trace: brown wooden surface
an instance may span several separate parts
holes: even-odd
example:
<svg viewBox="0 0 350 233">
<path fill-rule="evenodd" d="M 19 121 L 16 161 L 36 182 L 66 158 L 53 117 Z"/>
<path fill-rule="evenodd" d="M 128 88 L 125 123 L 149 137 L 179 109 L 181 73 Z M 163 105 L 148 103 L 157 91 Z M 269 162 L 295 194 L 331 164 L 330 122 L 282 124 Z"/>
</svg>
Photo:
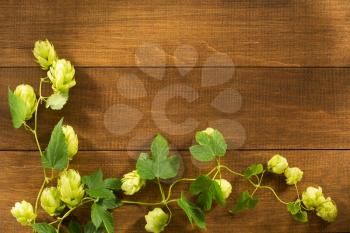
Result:
<svg viewBox="0 0 350 233">
<path fill-rule="evenodd" d="M 14 202 L 24 199 L 33 201 L 40 186 L 41 180 L 39 160 L 33 138 L 22 130 L 14 130 L 11 125 L 6 96 L 8 87 L 12 88 L 21 83 L 28 83 L 37 88 L 39 78 L 45 75 L 33 61 L 31 50 L 35 40 L 47 38 L 53 42 L 60 56 L 71 60 L 77 69 L 77 86 L 71 90 L 69 103 L 62 111 L 54 112 L 40 108 L 39 119 L 39 136 L 45 146 L 51 129 L 61 116 L 76 129 L 79 135 L 81 151 L 72 165 L 86 175 L 100 166 L 106 175 L 119 177 L 124 173 L 134 168 L 135 159 L 139 152 L 148 148 L 151 136 L 160 131 L 168 138 L 176 151 L 183 155 L 183 176 L 194 176 L 207 169 L 201 164 L 194 164 L 186 150 L 193 140 L 193 132 L 175 135 L 179 127 L 172 124 L 180 124 L 190 117 L 199 121 L 195 129 L 201 129 L 213 124 L 222 128 L 231 148 L 241 150 L 231 150 L 225 162 L 240 171 L 250 163 L 266 162 L 273 153 L 279 152 L 285 155 L 290 163 L 301 168 L 305 172 L 300 191 L 311 185 L 319 185 L 338 203 L 339 217 L 334 224 L 325 224 L 313 215 L 307 224 L 297 224 L 268 191 L 259 191 L 260 202 L 255 210 L 233 217 L 217 206 L 207 217 L 207 232 L 350 232 L 349 178 L 350 122 L 350 36 L 350 2 L 343 0 L 282 1 L 278 0 L 228 1 L 217 0 L 199 1 L 141 1 L 0 1 L 0 161 L 2 168 L 0 174 L 0 232 L 30 232 L 16 223 L 9 211 Z M 143 232 L 145 208 L 130 206 L 115 211 L 116 232 Z M 180 210 L 175 210 L 175 218 L 165 232 L 196 232 Z M 276 187 L 284 200 L 293 200 L 295 191 L 286 187 L 283 180 L 268 176 L 267 182 Z M 231 207 L 238 192 L 246 188 L 244 181 L 231 177 L 234 191 L 227 207 Z M 229 95 L 219 101 L 219 110 L 212 106 L 212 101 L 226 90 L 236 90 L 241 97 Z M 138 115 L 128 111 L 108 113 L 111 107 L 120 104 L 138 109 Z M 153 184 L 149 184 L 144 192 L 136 197 L 145 200 L 155 200 Z M 131 131 L 119 132 L 124 123 L 137 120 L 137 115 L 144 116 Z M 227 78 L 227 82 L 208 87 L 202 84 L 219 80 Z M 164 109 L 160 109 L 159 101 L 173 96 Z M 234 122 L 229 127 L 218 124 L 218 120 Z M 214 73 L 212 78 L 203 80 L 203 73 Z M 193 47 L 192 53 L 183 53 L 181 49 Z M 85 208 L 80 216 L 84 221 L 88 215 Z M 180 97 L 197 97 L 191 103 Z M 187 187 L 179 185 L 176 193 Z M 173 85 L 187 85 L 188 89 Z M 152 49 L 143 50 L 145 45 Z M 155 116 L 160 118 L 154 123 Z"/>
<path fill-rule="evenodd" d="M 213 50 L 225 53 L 231 57 L 236 65 L 248 66 L 347 66 L 350 62 L 349 32 L 350 28 L 350 2 L 345 0 L 286 0 L 248 1 L 244 0 L 230 1 L 213 0 L 171 1 L 158 0 L 154 1 L 137 0 L 132 2 L 126 1 L 61 1 L 53 3 L 52 1 L 24 1 L 2 1 L 0 19 L 2 23 L 0 32 L 1 66 L 33 66 L 31 54 L 27 52 L 32 48 L 33 42 L 40 38 L 51 38 L 63 57 L 70 57 L 78 66 L 135 66 L 135 52 L 141 44 L 148 43 L 155 44 L 164 49 L 168 57 L 167 64 L 174 64 L 174 51 L 178 45 L 188 44 L 194 46 L 200 53 L 200 60 L 204 61 Z M 154 60 L 143 65 L 158 65 L 159 59 L 155 59 L 160 53 L 154 52 Z"/>
</svg>

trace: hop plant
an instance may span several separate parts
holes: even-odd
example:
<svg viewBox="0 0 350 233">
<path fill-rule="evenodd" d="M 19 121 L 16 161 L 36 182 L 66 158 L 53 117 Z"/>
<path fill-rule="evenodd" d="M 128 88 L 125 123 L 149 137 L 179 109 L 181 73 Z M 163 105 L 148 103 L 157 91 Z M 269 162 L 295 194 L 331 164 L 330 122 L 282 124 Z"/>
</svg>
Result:
<svg viewBox="0 0 350 233">
<path fill-rule="evenodd" d="M 295 167 L 291 168 L 287 168 L 284 172 L 284 174 L 286 178 L 286 183 L 289 185 L 294 185 L 301 181 L 302 177 L 303 177 L 303 173 L 299 168 Z"/>
<path fill-rule="evenodd" d="M 63 127 L 62 125 L 62 130 L 65 137 L 65 141 L 67 145 L 68 155 L 70 160 L 72 160 L 75 154 L 76 155 L 78 151 L 78 139 L 77 135 L 74 130 L 70 125 L 64 125 Z"/>
<path fill-rule="evenodd" d="M 141 177 L 136 170 L 133 171 L 128 173 L 124 175 L 122 179 L 121 178 L 122 183 L 121 188 L 124 192 L 124 194 L 128 195 L 132 195 L 140 190 L 145 184 L 145 180 L 141 178 Z"/>
<path fill-rule="evenodd" d="M 68 93 L 69 89 L 77 84 L 74 77 L 75 73 L 75 71 L 74 67 L 71 63 L 71 62 L 64 59 L 60 59 L 56 61 L 55 60 L 47 73 L 47 74 L 52 84 L 52 89 L 57 93 Z"/>
<path fill-rule="evenodd" d="M 282 156 L 278 154 L 275 154 L 268 162 L 268 171 L 269 171 L 276 174 L 281 174 L 288 168 L 288 164 L 287 159 Z"/>
<path fill-rule="evenodd" d="M 171 221 L 172 213 L 169 203 L 176 204 L 181 208 L 191 224 L 195 225 L 202 229 L 206 229 L 205 214 L 214 207 L 225 207 L 232 190 L 232 184 L 222 176 L 228 173 L 238 176 L 252 185 L 252 190 L 246 190 L 240 193 L 233 208 L 228 211 L 235 214 L 254 208 L 259 200 L 257 194 L 259 189 L 265 189 L 271 191 L 277 201 L 287 206 L 288 211 L 298 222 L 308 222 L 308 211 L 315 211 L 318 216 L 329 223 L 336 219 L 338 212 L 335 202 L 329 197 L 325 198 L 320 187 L 309 187 L 303 192 L 302 197 L 290 202 L 283 201 L 273 187 L 263 184 L 263 178 L 266 171 L 263 164 L 251 164 L 241 173 L 226 166 L 221 159 L 227 152 L 227 143 L 219 130 L 210 128 L 197 132 L 195 136 L 196 144 L 189 148 L 191 155 L 195 160 L 203 162 L 216 162 L 215 167 L 210 171 L 195 177 L 178 179 L 181 161 L 180 156 L 172 154 L 168 141 L 159 133 L 152 142 L 149 153 L 141 152 L 136 164 L 136 169 L 124 175 L 122 179 L 114 178 L 104 179 L 101 169 L 88 176 L 81 177 L 77 170 L 69 169 L 70 161 L 78 151 L 78 138 L 73 128 L 68 125 L 63 125 L 63 118 L 55 125 L 45 151 L 43 151 L 37 136 L 38 108 L 43 103 L 53 110 L 60 110 L 67 103 L 69 96 L 69 89 L 75 85 L 75 72 L 74 67 L 68 60 L 58 59 L 52 44 L 48 40 L 36 42 L 33 53 L 37 61 L 44 70 L 48 70 L 46 79 L 41 77 L 37 99 L 32 87 L 28 85 L 19 85 L 13 93 L 9 87 L 8 94 L 8 101 L 14 128 L 19 128 L 23 125 L 27 130 L 33 134 L 40 154 L 44 174 L 43 183 L 36 199 L 35 208 L 27 201 L 18 202 L 10 211 L 21 225 L 31 226 L 33 232 L 45 233 L 50 232 L 60 232 L 60 228 L 75 209 L 87 203 L 91 204 L 91 220 L 84 227 L 84 232 L 101 232 L 114 233 L 114 221 L 110 210 L 127 204 L 162 207 L 151 210 L 145 216 L 146 224 L 144 230 L 155 233 L 162 232 Z M 301 181 L 303 173 L 298 167 L 289 168 L 287 159 L 280 155 L 274 155 L 268 162 L 267 170 L 273 173 L 285 175 L 287 184 L 294 185 L 298 195 L 297 183 Z M 120 199 L 116 192 L 123 191 L 125 195 L 133 195 L 144 186 L 147 180 L 157 183 L 161 199 L 153 202 Z M 49 223 L 36 221 L 39 200 L 42 208 L 53 217 L 53 221 Z M 190 182 L 187 192 L 182 192 L 180 196 L 174 197 L 173 188 L 178 182 Z M 53 92 L 50 96 L 42 96 L 42 85 L 46 83 L 51 83 Z M 82 229 L 79 223 L 71 219 L 68 228 L 79 233 Z M 34 113 L 36 118 L 33 128 L 25 122 L 31 118 Z M 162 182 L 174 179 L 166 191 Z M 57 181 L 57 187 L 46 187 Z M 165 213 L 162 208 L 166 208 L 169 212 Z M 191 195 L 191 199 L 187 199 L 186 195 Z M 46 175 L 51 169 L 51 176 Z"/>
<path fill-rule="evenodd" d="M 36 216 L 35 212 L 34 214 L 33 206 L 29 203 L 23 200 L 22 202 L 17 202 L 13 208 L 12 206 L 11 213 L 21 225 L 26 226 L 31 225 L 34 220 L 35 220 Z"/>
<path fill-rule="evenodd" d="M 151 211 L 149 211 L 147 215 L 145 215 L 146 224 L 145 226 L 145 230 L 148 232 L 158 233 L 164 231 L 165 226 L 166 227 L 169 217 L 161 208 L 156 208 Z"/>
<path fill-rule="evenodd" d="M 48 70 L 49 68 L 53 63 L 55 61 L 58 59 L 56 52 L 53 45 L 47 40 L 44 41 L 40 40 L 38 41 L 36 41 L 35 44 L 33 51 L 32 51 L 37 63 L 41 66 L 43 70 Z"/>
<path fill-rule="evenodd" d="M 321 187 L 316 188 L 314 187 L 309 187 L 303 192 L 302 197 L 302 201 L 305 206 L 306 207 L 311 210 L 315 209 L 316 208 L 322 203 L 325 201 L 325 198 L 323 194 L 322 189 Z"/>
<path fill-rule="evenodd" d="M 330 222 L 336 221 L 334 220 L 336 219 L 338 212 L 337 207 L 335 203 L 336 202 L 333 202 L 331 198 L 328 197 L 325 201 L 320 204 L 316 209 L 316 214 L 325 221 Z"/>
<path fill-rule="evenodd" d="M 60 197 L 63 202 L 70 208 L 74 207 L 75 206 L 80 203 L 80 202 L 84 196 L 84 186 L 81 182 L 81 178 L 79 173 L 72 169 L 68 169 L 70 170 L 64 171 L 59 176 L 57 188 L 60 193 Z"/>
<path fill-rule="evenodd" d="M 230 182 L 225 179 L 218 179 L 214 180 L 219 184 L 220 187 L 225 199 L 227 199 L 230 195 L 232 191 L 232 186 Z"/>
<path fill-rule="evenodd" d="M 36 107 L 37 100 L 36 97 L 34 90 L 31 85 L 26 84 L 22 84 L 17 86 L 14 92 L 14 95 L 20 98 L 25 104 L 25 120 L 27 120 L 31 119 Z"/>
<path fill-rule="evenodd" d="M 51 216 L 55 216 L 60 214 L 65 207 L 64 203 L 62 202 L 60 198 L 60 194 L 57 189 L 56 187 L 51 187 L 49 188 L 45 188 L 42 193 L 41 196 L 41 200 L 40 198 L 42 208 Z"/>
</svg>

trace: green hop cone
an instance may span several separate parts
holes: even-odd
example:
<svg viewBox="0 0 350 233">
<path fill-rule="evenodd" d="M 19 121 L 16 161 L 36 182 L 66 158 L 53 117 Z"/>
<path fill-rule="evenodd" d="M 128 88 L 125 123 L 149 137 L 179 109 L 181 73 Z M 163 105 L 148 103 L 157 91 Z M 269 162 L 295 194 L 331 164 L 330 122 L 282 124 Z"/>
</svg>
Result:
<svg viewBox="0 0 350 233">
<path fill-rule="evenodd" d="M 76 171 L 72 169 L 69 169 L 69 170 L 61 172 L 58 181 L 57 189 L 59 190 L 61 200 L 70 208 L 72 208 L 78 204 L 79 204 L 81 200 L 84 196 L 84 186 L 81 182 L 81 178 L 80 174 Z"/>
<path fill-rule="evenodd" d="M 42 193 L 40 199 L 42 208 L 51 216 L 55 216 L 60 214 L 65 207 L 64 203 L 62 202 L 60 198 L 60 194 L 57 189 L 56 187 L 51 187 L 49 188 L 45 188 Z"/>
<path fill-rule="evenodd" d="M 303 176 L 303 172 L 298 168 L 296 167 L 292 167 L 294 168 L 287 168 L 284 172 L 284 174 L 286 178 L 286 183 L 289 185 L 293 185 L 297 184 L 301 180 Z"/>
<path fill-rule="evenodd" d="M 227 199 L 230 195 L 232 191 L 232 186 L 230 182 L 225 179 L 215 179 L 215 180 L 219 185 L 223 194 L 225 199 Z"/>
<path fill-rule="evenodd" d="M 36 41 L 35 44 L 33 51 L 32 51 L 37 63 L 41 66 L 43 70 L 48 70 L 49 68 L 53 63 L 55 61 L 58 59 L 56 52 L 53 45 L 47 40 L 43 41 L 39 40 L 40 41 Z"/>
<path fill-rule="evenodd" d="M 325 221 L 329 222 L 333 222 L 336 219 L 338 211 L 337 212 L 337 207 L 334 201 L 329 197 L 327 199 L 316 208 L 316 214 Z"/>
<path fill-rule="evenodd" d="M 310 210 L 312 210 L 316 208 L 325 201 L 325 198 L 322 192 L 322 188 L 320 187 L 317 188 L 313 187 L 309 187 L 303 192 L 302 197 L 302 201 L 306 208 L 307 208 Z"/>
<path fill-rule="evenodd" d="M 278 154 L 275 154 L 268 162 L 268 171 L 277 174 L 281 174 L 288 168 L 288 164 L 287 159 L 282 156 Z"/>
<path fill-rule="evenodd" d="M 160 208 L 156 208 L 151 211 L 149 211 L 147 215 L 145 215 L 146 224 L 145 226 L 145 230 L 148 232 L 158 233 L 163 231 L 166 226 L 168 222 L 169 216 Z"/>
<path fill-rule="evenodd" d="M 17 86 L 14 92 L 14 96 L 15 95 L 21 99 L 25 104 L 26 110 L 26 116 L 25 120 L 27 120 L 31 119 L 34 112 L 35 112 L 37 100 L 36 97 L 36 95 L 32 86 L 26 84 L 22 84 Z"/>
<path fill-rule="evenodd" d="M 34 220 L 35 220 L 36 216 L 33 209 L 33 206 L 29 203 L 23 200 L 22 202 L 17 202 L 13 208 L 12 206 L 11 213 L 21 225 L 26 226 L 27 226 L 31 225 Z"/>
<path fill-rule="evenodd" d="M 75 154 L 76 155 L 78 151 L 78 139 L 77 135 L 74 130 L 70 125 L 65 125 L 61 127 L 64 134 L 68 152 L 69 159 L 72 160 Z"/>
<path fill-rule="evenodd" d="M 75 78 L 74 79 L 75 71 L 74 66 L 68 61 L 64 59 L 60 59 L 56 61 L 55 60 L 47 73 L 47 74 L 49 78 L 52 83 L 52 88 L 55 92 L 56 93 L 68 93 L 69 89 L 74 86 L 76 85 Z"/>
<path fill-rule="evenodd" d="M 215 130 L 212 128 L 208 128 L 202 131 L 203 132 L 210 136 L 211 135 L 213 134 Z"/>
<path fill-rule="evenodd" d="M 122 179 L 121 178 L 122 183 L 121 188 L 124 192 L 124 194 L 128 195 L 132 195 L 140 190 L 145 184 L 145 180 L 141 178 L 141 177 L 136 170 L 135 170 L 124 175 Z"/>
</svg>

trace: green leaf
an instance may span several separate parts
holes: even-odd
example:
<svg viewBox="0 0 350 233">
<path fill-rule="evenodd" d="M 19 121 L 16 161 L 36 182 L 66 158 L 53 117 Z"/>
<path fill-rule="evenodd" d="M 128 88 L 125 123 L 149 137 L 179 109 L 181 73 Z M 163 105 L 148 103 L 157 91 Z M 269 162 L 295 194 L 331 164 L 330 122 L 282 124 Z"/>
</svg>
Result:
<svg viewBox="0 0 350 233">
<path fill-rule="evenodd" d="M 260 174 L 264 171 L 263 166 L 262 164 L 254 164 L 250 166 L 244 171 L 244 176 L 247 180 L 248 179 L 253 176 Z"/>
<path fill-rule="evenodd" d="M 56 125 L 53 130 L 51 134 L 51 137 L 47 148 L 42 158 L 42 163 L 45 168 L 53 168 L 57 170 L 62 170 L 67 167 L 68 163 L 68 156 L 67 145 L 65 139 L 65 137 L 62 130 L 62 127 L 63 117 Z"/>
<path fill-rule="evenodd" d="M 121 185 L 122 183 L 120 179 L 114 178 L 108 178 L 104 180 L 104 186 L 108 189 L 116 190 L 120 190 L 121 189 Z"/>
<path fill-rule="evenodd" d="M 98 170 L 92 173 L 91 175 L 87 176 L 83 176 L 82 179 L 82 183 L 86 185 L 89 188 L 95 188 L 104 187 L 103 176 L 102 172 L 99 168 Z"/>
<path fill-rule="evenodd" d="M 53 110 L 61 110 L 66 103 L 68 99 L 68 93 L 55 93 L 48 97 L 48 98 L 46 102 L 46 108 L 50 108 L 49 107 Z"/>
<path fill-rule="evenodd" d="M 169 150 L 168 143 L 161 135 L 157 135 L 153 141 L 151 147 L 152 157 L 145 153 L 141 153 L 137 161 L 136 166 L 139 175 L 144 179 L 151 180 L 155 178 L 155 177 L 163 179 L 167 179 L 172 178 L 176 176 L 180 165 L 180 160 L 179 156 L 168 156 Z"/>
<path fill-rule="evenodd" d="M 190 147 L 190 152 L 192 155 L 196 160 L 205 162 L 207 161 L 211 161 L 215 158 L 215 154 L 214 153 L 209 145 L 194 145 Z"/>
<path fill-rule="evenodd" d="M 122 206 L 122 204 L 121 200 L 117 199 L 118 198 L 115 198 L 111 199 L 104 199 L 99 203 L 104 207 L 102 208 L 109 209 L 114 209 Z"/>
<path fill-rule="evenodd" d="M 53 226 L 46 223 L 35 223 L 37 224 L 33 224 L 32 227 L 37 233 L 56 233 L 56 230 Z"/>
<path fill-rule="evenodd" d="M 164 160 L 167 156 L 169 153 L 169 148 L 168 143 L 164 137 L 159 134 L 154 138 L 154 139 L 151 144 L 151 149 L 152 157 L 155 161 Z"/>
<path fill-rule="evenodd" d="M 89 221 L 84 227 L 84 233 L 103 233 L 105 232 L 103 228 L 105 227 L 101 227 L 97 229 L 96 228 L 92 222 L 93 221 Z"/>
<path fill-rule="evenodd" d="M 86 192 L 90 197 L 97 198 L 113 199 L 115 197 L 114 193 L 110 190 L 112 186 L 117 189 L 118 182 L 119 180 L 112 178 L 108 178 L 110 179 L 103 180 L 103 175 L 101 170 L 100 169 L 87 176 L 83 176 L 82 181 L 88 188 Z"/>
<path fill-rule="evenodd" d="M 210 136 L 206 133 L 202 131 L 200 131 L 196 133 L 195 138 L 198 144 L 201 145 L 209 145 L 211 140 Z"/>
<path fill-rule="evenodd" d="M 109 212 L 102 206 L 96 203 L 95 202 L 92 206 L 91 211 L 91 217 L 92 221 L 96 228 L 98 228 L 101 226 L 102 222 L 104 226 L 108 233 L 114 233 L 114 223 L 113 218 L 110 212 Z"/>
<path fill-rule="evenodd" d="M 68 227 L 69 233 L 81 233 L 81 230 L 80 225 L 76 220 L 72 219 L 71 219 L 68 225 Z"/>
<path fill-rule="evenodd" d="M 201 208 L 202 210 L 206 211 L 210 210 L 212 205 L 212 201 L 214 200 L 221 205 L 224 205 L 225 201 L 224 196 L 218 183 L 207 176 L 203 175 L 201 175 L 192 183 L 190 187 L 190 191 L 192 195 L 199 195 L 197 199 L 197 203 Z"/>
<path fill-rule="evenodd" d="M 211 141 L 210 145 L 212 146 L 212 149 L 215 155 L 220 157 L 225 155 L 227 149 L 227 145 L 223 136 L 218 130 L 214 130 L 214 131 L 211 136 Z"/>
<path fill-rule="evenodd" d="M 293 215 L 294 219 L 302 223 L 308 222 L 308 215 L 306 211 L 301 211 L 297 213 L 298 214 Z"/>
<path fill-rule="evenodd" d="M 191 224 L 193 225 L 193 220 L 199 228 L 204 229 L 205 227 L 205 223 L 204 214 L 201 209 L 189 201 L 181 194 L 181 198 L 177 200 L 177 204 L 181 207 L 187 216 Z"/>
<path fill-rule="evenodd" d="M 293 215 L 297 214 L 299 211 L 300 213 L 301 207 L 300 199 L 299 201 L 291 202 L 290 201 L 287 205 L 287 209 L 289 213 L 290 212 Z"/>
<path fill-rule="evenodd" d="M 144 179 L 151 180 L 152 180 L 156 177 L 155 176 L 153 172 L 153 162 L 149 155 L 145 153 L 141 153 L 137 161 L 136 166 L 138 174 Z"/>
<path fill-rule="evenodd" d="M 258 199 L 254 197 L 251 197 L 251 196 L 248 191 L 243 191 L 245 192 L 242 192 L 238 198 L 238 199 L 235 206 L 230 212 L 236 214 L 237 214 L 244 211 L 248 209 L 251 209 L 255 207 L 258 201 Z"/>
<path fill-rule="evenodd" d="M 214 129 L 214 130 L 210 135 L 206 132 L 201 131 L 196 133 L 195 137 L 198 144 L 199 145 L 194 145 L 190 147 L 190 151 L 192 155 L 196 160 L 203 161 L 212 161 L 216 156 L 220 157 L 225 155 L 227 149 L 227 145 L 223 136 L 219 131 Z"/>
<path fill-rule="evenodd" d="M 294 219 L 300 222 L 304 223 L 308 221 L 308 217 L 307 212 L 302 210 L 301 207 L 301 201 L 302 200 L 298 199 L 294 202 L 290 202 L 287 204 L 287 208 L 288 212 L 292 215 Z"/>
<path fill-rule="evenodd" d="M 9 106 L 12 119 L 12 123 L 14 128 L 20 128 L 23 123 L 25 122 L 26 114 L 26 106 L 24 101 L 13 93 L 9 88 L 8 90 L 8 104 Z"/>
<path fill-rule="evenodd" d="M 99 188 L 90 188 L 86 190 L 86 192 L 90 197 L 97 198 L 101 198 L 110 199 L 115 198 L 115 197 L 114 193 L 110 190 L 103 187 Z"/>
</svg>

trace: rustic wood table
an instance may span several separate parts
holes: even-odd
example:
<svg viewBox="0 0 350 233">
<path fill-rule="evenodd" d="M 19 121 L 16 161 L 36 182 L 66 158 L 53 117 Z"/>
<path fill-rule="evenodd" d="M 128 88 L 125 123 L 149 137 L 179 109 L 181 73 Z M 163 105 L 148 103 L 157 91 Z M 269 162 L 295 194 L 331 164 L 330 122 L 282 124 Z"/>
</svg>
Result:
<svg viewBox="0 0 350 233">
<path fill-rule="evenodd" d="M 39 112 L 39 137 L 46 145 L 52 128 L 62 115 L 76 129 L 80 140 L 80 151 L 72 165 L 85 175 L 101 167 L 108 177 L 118 177 L 134 168 L 136 155 L 148 149 L 150 137 L 159 132 L 167 137 L 176 153 L 181 154 L 183 176 L 193 177 L 207 169 L 206 165 L 193 162 L 186 149 L 193 143 L 194 132 L 210 125 L 221 129 L 228 140 L 230 149 L 225 162 L 239 171 L 252 163 L 266 162 L 275 152 L 284 154 L 292 165 L 300 167 L 305 173 L 299 188 L 303 190 L 309 185 L 320 185 L 338 204 L 339 216 L 335 223 L 327 224 L 311 214 L 309 223 L 299 224 L 292 219 L 284 206 L 277 202 L 271 192 L 261 190 L 257 194 L 260 199 L 256 209 L 234 216 L 217 206 L 206 217 L 208 232 L 350 232 L 350 68 L 350 2 L 343 0 L 280 0 L 226 1 L 222 0 L 150 1 L 4 1 L 0 2 L 0 112 L 0 232 L 31 232 L 19 226 L 10 214 L 10 209 L 14 202 L 24 199 L 34 202 L 42 177 L 39 158 L 33 136 L 12 128 L 7 103 L 7 87 L 13 88 L 20 83 L 28 83 L 36 87 L 44 74 L 35 63 L 31 51 L 35 40 L 47 38 L 53 42 L 60 56 L 71 60 L 76 68 L 77 86 L 71 90 L 69 104 L 61 111 L 52 111 L 42 108 Z M 145 207 L 128 206 L 114 211 L 117 232 L 144 232 Z M 200 230 L 191 227 L 182 211 L 175 207 L 175 217 L 165 232 L 196 232 Z M 278 179 L 268 176 L 266 182 L 274 186 L 284 200 L 294 200 L 294 189 L 286 186 L 282 177 Z M 243 180 L 226 175 L 233 185 L 233 194 L 226 208 L 232 207 L 239 192 L 249 187 Z M 152 183 L 136 198 L 148 201 L 159 200 Z M 177 187 L 177 192 L 186 188 L 185 184 Z"/>
</svg>

